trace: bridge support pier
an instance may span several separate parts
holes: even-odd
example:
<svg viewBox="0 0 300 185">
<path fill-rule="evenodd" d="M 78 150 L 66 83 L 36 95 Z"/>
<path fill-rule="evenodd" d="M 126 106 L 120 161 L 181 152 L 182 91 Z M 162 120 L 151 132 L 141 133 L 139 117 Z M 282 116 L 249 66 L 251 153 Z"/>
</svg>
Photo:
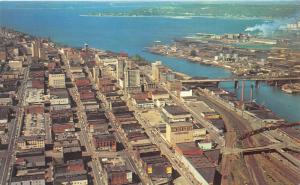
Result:
<svg viewBox="0 0 300 185">
<path fill-rule="evenodd" d="M 237 89 L 238 89 L 239 81 L 234 81 L 234 88 Z"/>
<path fill-rule="evenodd" d="M 217 81 L 216 83 L 216 87 L 219 88 L 219 83 L 221 82 Z"/>
<path fill-rule="evenodd" d="M 250 102 L 253 102 L 253 90 L 254 86 L 255 85 L 251 84 L 250 89 Z"/>
<path fill-rule="evenodd" d="M 259 88 L 259 81 L 257 79 L 255 82 L 255 88 Z"/>
</svg>

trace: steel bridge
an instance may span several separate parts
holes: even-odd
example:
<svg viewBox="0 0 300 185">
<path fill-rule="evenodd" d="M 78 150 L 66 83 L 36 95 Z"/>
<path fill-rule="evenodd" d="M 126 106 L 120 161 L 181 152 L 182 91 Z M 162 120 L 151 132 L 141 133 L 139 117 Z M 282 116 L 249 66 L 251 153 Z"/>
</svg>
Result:
<svg viewBox="0 0 300 185">
<path fill-rule="evenodd" d="M 274 124 L 270 126 L 261 127 L 261 128 L 254 130 L 253 130 L 242 135 L 237 139 L 242 140 L 243 140 L 252 136 L 258 134 L 262 133 L 266 131 L 275 130 L 279 128 L 286 128 L 291 127 L 300 126 L 300 122 L 296 122 L 298 123 L 292 123 L 288 124 L 286 123 L 278 124 Z"/>
<path fill-rule="evenodd" d="M 280 143 L 281 144 L 275 143 L 277 144 L 266 145 L 268 146 L 262 146 L 246 148 L 224 148 L 222 151 L 222 153 L 226 155 L 227 154 L 241 154 L 253 152 L 259 152 L 268 151 L 274 149 L 276 149 L 286 147 Z"/>
<path fill-rule="evenodd" d="M 214 82 L 228 82 L 245 81 L 300 81 L 300 77 L 281 77 L 267 78 L 249 77 L 243 77 L 239 78 L 235 77 L 233 78 L 227 78 L 209 79 L 193 79 L 181 80 L 182 83 L 197 83 Z"/>
</svg>

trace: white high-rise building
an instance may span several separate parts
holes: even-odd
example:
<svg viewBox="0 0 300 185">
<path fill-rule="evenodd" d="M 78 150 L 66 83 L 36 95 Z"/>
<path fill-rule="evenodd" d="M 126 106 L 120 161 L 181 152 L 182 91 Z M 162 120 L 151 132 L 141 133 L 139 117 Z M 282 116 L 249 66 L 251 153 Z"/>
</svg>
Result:
<svg viewBox="0 0 300 185">
<path fill-rule="evenodd" d="M 124 69 L 125 65 L 124 64 L 124 60 L 118 60 L 116 68 L 117 78 L 118 79 L 120 79 L 124 77 Z"/>
<path fill-rule="evenodd" d="M 65 74 L 63 73 L 50 73 L 49 76 L 49 87 L 56 88 L 64 88 L 66 87 L 65 80 Z"/>
<path fill-rule="evenodd" d="M 163 66 L 162 65 L 161 61 L 157 61 L 154 63 L 152 63 L 152 79 L 156 82 L 158 82 L 160 78 L 160 74 L 159 67 Z"/>
<path fill-rule="evenodd" d="M 94 80 L 96 82 L 98 82 L 100 74 L 100 70 L 98 66 L 94 66 L 96 67 L 93 67 L 93 74 L 92 72 Z"/>
<path fill-rule="evenodd" d="M 35 41 L 33 41 L 32 44 L 32 57 L 35 58 L 39 58 L 40 57 L 39 46 L 40 45 L 39 42 Z"/>
</svg>

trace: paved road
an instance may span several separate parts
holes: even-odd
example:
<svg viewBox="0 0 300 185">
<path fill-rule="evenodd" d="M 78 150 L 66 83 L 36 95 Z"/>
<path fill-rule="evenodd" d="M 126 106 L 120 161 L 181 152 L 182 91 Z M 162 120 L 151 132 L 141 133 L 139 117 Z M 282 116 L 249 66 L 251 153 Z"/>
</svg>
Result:
<svg viewBox="0 0 300 185">
<path fill-rule="evenodd" d="M 89 68 L 85 67 L 85 69 L 88 74 L 89 79 L 96 88 L 96 90 L 97 96 L 102 103 L 103 101 L 105 111 L 116 132 L 115 131 L 115 136 L 116 134 L 118 140 L 123 142 L 122 143 L 126 146 L 128 146 L 127 140 L 126 136 L 123 134 L 120 128 L 117 123 L 115 118 L 112 112 L 108 109 L 107 105 L 109 104 L 105 97 L 100 91 L 97 83 L 95 83 L 94 79 L 93 79 L 90 71 Z M 143 184 L 147 185 L 151 185 L 153 184 L 150 178 L 145 174 L 143 169 L 142 166 L 138 165 L 139 163 L 139 161 L 138 160 L 134 158 L 134 152 L 130 149 L 127 147 L 125 151 L 124 152 L 128 157 L 128 159 L 132 167 L 134 168 Z"/>
<path fill-rule="evenodd" d="M 77 105 L 77 111 L 79 120 L 79 124 L 81 129 L 80 135 L 81 133 L 82 138 L 81 140 L 86 148 L 87 152 L 89 152 L 90 153 L 92 157 L 92 161 L 91 161 L 94 178 L 94 183 L 97 185 L 106 185 L 108 182 L 106 173 L 101 164 L 98 157 L 94 157 L 94 156 L 98 156 L 93 154 L 96 153 L 95 149 L 92 145 L 91 143 L 92 143 L 88 136 L 88 132 L 86 131 L 87 121 L 84 107 L 80 99 L 79 93 L 76 84 L 74 83 L 75 79 L 70 70 L 70 65 L 64 54 L 62 54 L 62 56 L 65 66 L 66 72 L 71 75 L 72 83 L 73 81 L 74 87 L 70 91 L 73 98 Z"/>
<path fill-rule="evenodd" d="M 161 151 L 161 153 L 165 155 L 171 163 L 173 167 L 174 168 L 185 178 L 187 182 L 192 185 L 197 185 L 201 183 L 198 181 L 190 171 L 190 170 L 186 168 L 184 164 L 176 157 L 174 153 L 170 148 L 166 142 L 162 137 L 160 133 L 155 129 L 154 130 L 150 123 L 142 118 L 139 113 L 135 113 L 137 120 L 138 118 L 139 123 L 141 123 L 147 134 L 152 142 L 158 146 Z"/>
<path fill-rule="evenodd" d="M 17 106 L 16 114 L 16 118 L 13 122 L 12 129 L 9 136 L 9 145 L 7 150 L 6 155 L 2 162 L 2 164 L 0 170 L 0 183 L 1 185 L 5 185 L 7 181 L 10 181 L 10 177 L 13 163 L 15 159 L 14 160 L 15 152 L 15 146 L 16 140 L 19 136 L 22 122 L 22 118 L 24 109 L 23 108 L 25 101 L 25 89 L 28 78 L 28 68 L 26 68 L 23 81 L 21 86 L 18 91 L 19 103 Z"/>
<path fill-rule="evenodd" d="M 125 155 L 127 160 L 131 167 L 136 173 L 139 177 L 143 184 L 148 185 L 153 185 L 152 181 L 151 180 L 144 171 L 143 167 L 141 166 L 139 161 L 134 157 L 135 155 L 133 151 L 127 147 L 126 147 L 124 151 L 123 151 Z M 116 131 L 115 134 L 116 137 L 118 142 L 122 143 L 128 146 L 128 143 L 126 142 L 127 138 L 122 134 L 120 129 L 115 122 L 114 123 L 113 127 L 114 127 Z"/>
</svg>

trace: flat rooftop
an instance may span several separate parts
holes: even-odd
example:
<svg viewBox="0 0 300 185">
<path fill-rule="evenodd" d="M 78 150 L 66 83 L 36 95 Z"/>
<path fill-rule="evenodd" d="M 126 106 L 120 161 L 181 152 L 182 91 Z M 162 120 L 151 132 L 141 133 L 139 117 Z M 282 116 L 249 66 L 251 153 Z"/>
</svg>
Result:
<svg viewBox="0 0 300 185">
<path fill-rule="evenodd" d="M 169 105 L 171 106 L 166 106 L 162 109 L 166 109 L 164 110 L 166 111 L 170 114 L 175 115 L 180 115 L 191 114 L 185 110 L 180 106 L 174 105 Z"/>
<path fill-rule="evenodd" d="M 65 89 L 50 89 L 50 94 L 51 96 L 55 96 L 61 98 L 68 98 L 69 96 L 69 94 L 67 90 Z"/>
<path fill-rule="evenodd" d="M 192 108 L 197 112 L 201 113 L 202 112 L 210 112 L 214 111 L 213 109 L 208 106 L 205 102 L 201 101 L 196 101 L 198 102 L 190 102 L 188 105 Z"/>
<path fill-rule="evenodd" d="M 116 139 L 114 135 L 110 134 L 98 134 L 96 135 L 95 135 L 92 137 L 98 140 L 105 141 L 116 141 Z"/>
<path fill-rule="evenodd" d="M 203 154 L 203 151 L 198 147 L 197 146 L 195 142 L 187 142 L 185 143 L 180 143 L 176 144 L 176 150 L 186 156 L 201 155 Z"/>
</svg>

